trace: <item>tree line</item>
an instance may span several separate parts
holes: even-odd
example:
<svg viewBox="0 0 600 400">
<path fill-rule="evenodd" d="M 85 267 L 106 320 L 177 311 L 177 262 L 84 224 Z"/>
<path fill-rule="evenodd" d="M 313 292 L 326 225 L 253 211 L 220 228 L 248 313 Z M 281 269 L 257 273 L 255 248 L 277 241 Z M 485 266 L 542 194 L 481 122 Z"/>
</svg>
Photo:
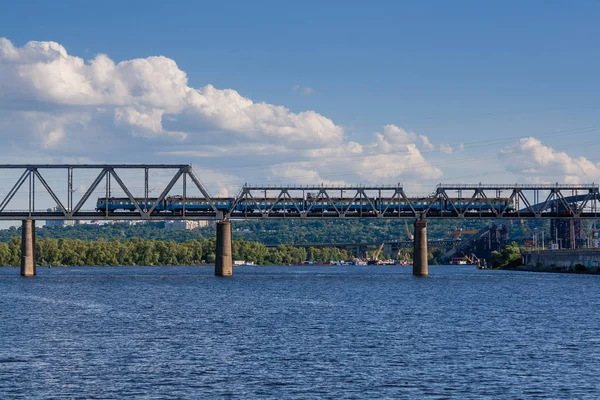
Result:
<svg viewBox="0 0 600 400">
<path fill-rule="evenodd" d="M 232 221 L 232 232 L 235 238 L 272 245 L 283 244 L 289 245 L 303 243 L 380 243 L 385 240 L 406 240 L 413 230 L 412 221 L 392 220 L 284 220 Z M 37 238 L 42 238 L 96 240 L 102 238 L 107 241 L 114 239 L 122 240 L 137 238 L 171 241 L 181 243 L 202 238 L 210 238 L 215 236 L 215 227 L 211 226 L 190 230 L 165 229 L 165 221 L 149 222 L 132 225 L 125 223 L 118 223 L 103 226 L 88 224 L 69 226 L 59 226 L 37 227 L 36 232 Z M 446 221 L 431 221 L 428 226 L 428 238 L 442 238 L 447 236 L 445 232 L 459 228 L 468 229 L 480 229 L 486 225 L 486 221 L 470 220 L 450 220 Z M 8 242 L 12 237 L 20 236 L 20 228 L 12 227 L 0 231 L 0 242 Z"/>
<path fill-rule="evenodd" d="M 134 238 L 122 240 L 114 239 L 108 240 L 100 239 L 91 241 L 63 238 L 59 239 L 49 238 L 37 238 L 36 243 L 36 264 L 46 266 L 122 266 L 145 265 L 192 265 L 204 263 L 215 263 L 215 239 L 202 238 L 181 242 Z M 352 255 L 347 251 L 334 248 L 311 248 L 307 249 L 286 245 L 268 248 L 261 243 L 235 239 L 232 244 L 232 255 L 234 260 L 242 260 L 262 265 L 298 264 L 305 261 L 322 262 L 352 259 Z M 0 242 L 0 266 L 18 266 L 21 261 L 21 238 L 14 237 L 7 242 Z"/>
</svg>

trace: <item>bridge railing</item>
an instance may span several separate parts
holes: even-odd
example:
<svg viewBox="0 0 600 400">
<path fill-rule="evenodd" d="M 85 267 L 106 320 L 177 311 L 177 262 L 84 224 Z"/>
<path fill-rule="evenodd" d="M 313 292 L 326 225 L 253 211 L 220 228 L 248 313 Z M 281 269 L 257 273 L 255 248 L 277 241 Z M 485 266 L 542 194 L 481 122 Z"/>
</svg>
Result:
<svg viewBox="0 0 600 400">
<path fill-rule="evenodd" d="M 481 184 L 483 183 L 475 184 L 443 184 L 441 183 L 437 185 L 437 189 L 454 190 L 473 190 L 477 189 L 490 190 L 510 190 L 517 189 L 540 190 L 550 190 L 554 189 L 567 190 L 598 190 L 599 186 L 598 184 L 558 184 L 560 183 L 552 184 Z"/>
</svg>

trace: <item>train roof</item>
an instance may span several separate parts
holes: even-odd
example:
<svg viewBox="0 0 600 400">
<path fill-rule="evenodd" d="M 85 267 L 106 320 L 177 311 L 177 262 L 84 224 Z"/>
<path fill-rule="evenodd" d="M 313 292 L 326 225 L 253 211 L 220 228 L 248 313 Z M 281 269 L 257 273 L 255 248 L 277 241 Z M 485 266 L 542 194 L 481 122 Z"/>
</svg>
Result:
<svg viewBox="0 0 600 400">
<path fill-rule="evenodd" d="M 130 201 L 129 197 L 109 197 L 108 200 L 111 201 Z M 202 197 L 186 197 L 186 201 L 205 200 L 207 198 Z M 182 196 L 172 196 L 163 198 L 166 200 L 183 200 Z M 232 198 L 211 198 L 215 201 L 221 201 L 226 200 L 230 201 L 235 199 Z M 145 201 L 146 198 L 134 197 L 134 200 L 139 201 Z M 146 199 L 149 201 L 155 201 L 159 198 L 155 197 L 151 198 L 150 197 Z M 105 200 L 107 197 L 98 197 L 98 200 Z"/>
</svg>

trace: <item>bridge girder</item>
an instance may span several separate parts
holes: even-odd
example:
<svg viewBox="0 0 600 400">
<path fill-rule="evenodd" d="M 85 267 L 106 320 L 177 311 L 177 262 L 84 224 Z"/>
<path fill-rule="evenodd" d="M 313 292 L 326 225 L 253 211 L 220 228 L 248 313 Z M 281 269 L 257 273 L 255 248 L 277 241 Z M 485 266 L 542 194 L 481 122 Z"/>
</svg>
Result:
<svg viewBox="0 0 600 400">
<path fill-rule="evenodd" d="M 212 197 L 197 176 L 190 165 L 184 164 L 29 164 L 25 165 L 0 165 L 0 173 L 4 170 L 24 170 L 0 203 L 0 220 L 46 219 L 51 220 L 83 220 L 98 219 L 121 220 L 138 220 L 191 219 L 222 218 L 222 212 L 217 211 Z M 136 210 L 125 213 L 110 212 L 108 208 L 108 201 L 104 202 L 106 206 L 104 211 L 91 212 L 82 208 L 103 181 L 105 184 L 105 198 L 110 199 L 112 179 L 115 181 Z M 210 207 L 210 211 L 200 218 L 196 217 L 187 218 L 185 207 L 187 195 L 187 182 L 188 178 L 199 191 Z M 183 208 L 181 215 L 160 216 L 155 212 L 157 207 L 166 197 L 181 178 L 183 186 L 182 198 Z M 137 170 L 144 173 L 143 194 L 137 197 L 133 195 L 133 191 L 123 180 L 117 171 L 122 169 L 131 170 Z M 66 172 L 67 197 L 65 202 L 61 201 L 57 193 L 57 188 L 48 182 L 43 175 L 44 170 L 61 170 Z M 173 175 L 158 197 L 150 197 L 150 192 L 157 188 L 149 189 L 149 170 L 171 171 Z M 98 170 L 96 177 L 85 185 L 85 190 L 76 203 L 74 199 L 74 173 L 79 170 Z M 36 182 L 40 183 L 54 202 L 56 211 L 41 211 L 36 209 Z M 7 210 L 8 206 L 26 182 L 28 186 L 27 203 L 27 210 Z"/>
<path fill-rule="evenodd" d="M 551 185 L 508 185 L 460 184 L 438 185 L 431 195 L 409 197 L 401 185 L 369 185 L 243 186 L 237 195 L 228 199 L 212 197 L 190 165 L 180 164 L 25 164 L 21 165 L 0 165 L 0 172 L 8 170 L 23 170 L 5 196 L 0 197 L 0 220 L 44 219 L 49 220 L 201 220 L 270 218 L 275 219 L 342 219 L 347 218 L 384 219 L 475 219 L 599 218 L 598 207 L 600 200 L 598 185 L 555 184 Z M 99 173 L 87 184 L 80 198 L 75 203 L 73 195 L 75 191 L 73 176 L 80 170 L 95 170 Z M 129 203 L 129 211 L 109 210 L 108 205 L 113 181 Z M 169 171 L 167 183 L 156 197 L 151 197 L 149 179 L 150 170 L 159 170 L 164 174 Z M 182 184 L 181 205 L 176 214 L 160 207 L 178 182 Z M 119 170 L 138 170 L 143 174 L 142 195 L 138 193 L 122 179 Z M 104 195 L 106 207 L 91 211 L 83 208 L 86 203 L 104 181 L 105 186 Z M 49 212 L 36 209 L 36 186 L 41 186 L 55 204 L 55 209 Z M 58 186 L 67 188 L 66 200 L 57 195 L 57 184 L 46 179 L 46 170 L 61 170 L 66 172 Z M 22 187 L 27 187 L 27 207 L 19 209 L 10 208 L 16 194 Z M 187 200 L 202 198 L 206 206 L 202 210 L 192 209 Z M 193 197 L 188 194 L 189 182 L 194 190 L 198 190 L 200 195 Z"/>
</svg>

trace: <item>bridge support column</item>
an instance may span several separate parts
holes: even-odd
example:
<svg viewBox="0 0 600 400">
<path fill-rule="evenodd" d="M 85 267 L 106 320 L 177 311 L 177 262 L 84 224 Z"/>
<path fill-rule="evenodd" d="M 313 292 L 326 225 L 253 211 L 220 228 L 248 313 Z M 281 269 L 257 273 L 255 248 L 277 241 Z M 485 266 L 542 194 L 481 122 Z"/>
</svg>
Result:
<svg viewBox="0 0 600 400">
<path fill-rule="evenodd" d="M 428 276 L 428 258 L 427 235 L 427 223 L 425 219 L 420 219 L 414 222 L 414 243 L 413 266 L 413 275 L 418 276 Z"/>
<path fill-rule="evenodd" d="M 216 250 L 215 271 L 215 276 L 232 276 L 232 250 L 231 229 L 231 225 L 230 221 L 219 221 L 217 224 Z"/>
<path fill-rule="evenodd" d="M 28 277 L 36 275 L 35 256 L 35 222 L 31 220 L 22 220 L 22 231 L 21 254 L 21 262 L 20 275 Z"/>
</svg>

